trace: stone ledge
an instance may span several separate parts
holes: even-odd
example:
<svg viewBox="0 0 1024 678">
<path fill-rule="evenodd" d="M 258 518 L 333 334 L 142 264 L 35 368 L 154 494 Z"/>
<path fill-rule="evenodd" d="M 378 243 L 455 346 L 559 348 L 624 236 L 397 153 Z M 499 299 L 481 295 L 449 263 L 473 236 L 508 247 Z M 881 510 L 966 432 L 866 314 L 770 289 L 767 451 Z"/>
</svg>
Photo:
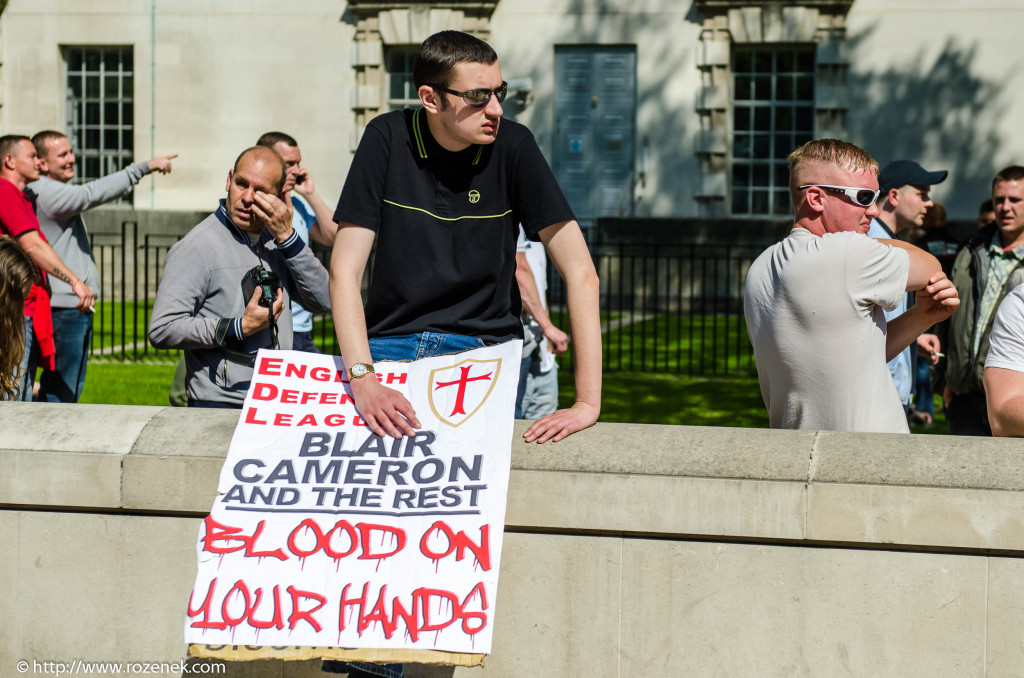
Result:
<svg viewBox="0 0 1024 678">
<path fill-rule="evenodd" d="M 609 531 L 626 533 L 899 545 L 918 548 L 1024 551 L 1024 522 L 1016 517 L 1024 510 L 1024 446 L 1019 441 L 970 438 L 622 424 L 599 424 L 559 443 L 527 444 L 520 439 L 529 422 L 515 422 L 507 522 L 512 527 L 570 532 Z M 221 469 L 238 416 L 238 412 L 168 408 L 0 403 L 0 503 L 12 508 L 37 506 L 204 515 L 213 503 Z"/>
<path fill-rule="evenodd" d="M 823 431 L 817 433 L 809 481 L 821 483 L 852 483 L 880 485 L 1024 491 L 1024 442 L 1018 440 L 975 437 L 849 433 Z"/>
</svg>

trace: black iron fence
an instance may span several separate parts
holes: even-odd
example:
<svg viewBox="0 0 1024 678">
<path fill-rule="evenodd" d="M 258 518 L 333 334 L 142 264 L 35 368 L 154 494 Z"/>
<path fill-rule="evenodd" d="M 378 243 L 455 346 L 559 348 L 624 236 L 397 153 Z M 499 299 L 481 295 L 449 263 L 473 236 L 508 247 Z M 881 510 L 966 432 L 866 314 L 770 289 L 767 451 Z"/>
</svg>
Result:
<svg viewBox="0 0 1024 678">
<path fill-rule="evenodd" d="M 712 376 L 751 375 L 756 374 L 742 314 L 742 289 L 747 270 L 760 248 L 711 245 L 672 246 L 663 248 L 621 245 L 594 247 L 592 254 L 600 280 L 604 370 Z M 166 254 L 180 236 L 141 234 L 135 222 L 124 222 L 119 232 L 92 234 L 93 250 L 103 283 L 94 324 L 93 357 L 123 361 L 176 360 L 179 352 L 158 350 L 150 346 L 147 335 L 151 311 Z M 565 287 L 560 277 L 549 267 L 549 303 L 554 323 L 569 330 Z M 330 314 L 314 316 L 314 339 L 323 352 L 339 352 Z M 327 266 L 330 251 L 314 246 L 317 256 Z M 571 370 L 572 360 L 569 354 L 562 360 Z"/>
<path fill-rule="evenodd" d="M 743 284 L 749 267 L 761 248 L 702 245 L 663 247 L 618 245 L 593 248 L 592 255 L 600 280 L 604 370 L 680 374 L 698 376 L 755 375 L 756 371 L 743 317 Z M 561 327 L 568 327 L 565 285 L 558 275 L 549 270 L 549 299 L 553 320 Z"/>
</svg>

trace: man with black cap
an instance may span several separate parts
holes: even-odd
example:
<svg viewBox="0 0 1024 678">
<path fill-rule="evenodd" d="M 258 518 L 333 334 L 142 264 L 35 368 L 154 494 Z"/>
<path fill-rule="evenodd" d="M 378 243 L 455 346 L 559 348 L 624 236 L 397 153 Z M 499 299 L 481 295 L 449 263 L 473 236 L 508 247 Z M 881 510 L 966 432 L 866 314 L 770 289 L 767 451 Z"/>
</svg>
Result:
<svg viewBox="0 0 1024 678">
<path fill-rule="evenodd" d="M 899 232 L 922 227 L 927 209 L 933 205 L 929 195 L 931 186 L 945 180 L 948 174 L 946 170 L 930 172 L 912 160 L 898 160 L 888 163 L 879 174 L 879 196 L 876 202 L 879 213 L 872 221 L 867 235 L 877 239 L 896 239 Z M 888 366 L 905 412 L 909 410 L 912 403 L 915 343 L 911 344 L 889 362 Z M 925 333 L 919 336 L 916 342 L 916 351 L 927 356 L 934 365 L 938 360 L 940 347 L 937 335 Z M 884 312 L 887 322 L 907 312 L 909 295 L 904 295 L 903 300 L 894 310 Z"/>
<path fill-rule="evenodd" d="M 999 171 L 992 182 L 992 199 L 996 215 L 995 221 L 981 228 L 966 242 L 954 261 L 951 278 L 962 294 L 961 311 L 939 328 L 947 359 L 937 367 L 947 408 L 947 418 L 951 435 L 992 436 L 983 382 L 996 308 L 1013 289 L 1024 282 L 1024 166 L 1009 166 Z"/>
</svg>

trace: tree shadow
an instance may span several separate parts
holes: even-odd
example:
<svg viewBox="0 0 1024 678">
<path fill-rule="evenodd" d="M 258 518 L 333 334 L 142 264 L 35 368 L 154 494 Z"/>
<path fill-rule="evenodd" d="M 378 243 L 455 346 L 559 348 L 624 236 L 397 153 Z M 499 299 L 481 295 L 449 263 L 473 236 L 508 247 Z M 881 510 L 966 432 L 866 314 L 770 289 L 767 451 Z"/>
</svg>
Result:
<svg viewBox="0 0 1024 678">
<path fill-rule="evenodd" d="M 973 218 L 980 202 L 989 196 L 992 177 L 1004 165 L 996 159 L 1001 143 L 995 123 L 1006 106 L 1006 97 L 998 83 L 1007 81 L 1007 73 L 979 74 L 979 43 L 965 44 L 951 37 L 946 40 L 936 58 L 932 49 L 922 48 L 910 59 L 902 59 L 881 69 L 871 70 L 866 66 L 878 60 L 866 51 L 879 43 L 868 40 L 877 28 L 876 24 L 848 37 L 850 60 L 847 90 L 850 105 L 847 124 L 849 139 L 870 151 L 882 166 L 895 159 L 913 159 L 931 170 L 948 168 L 949 176 L 937 191 L 950 213 L 960 219 Z M 1005 70 L 1011 74 L 1013 69 L 1009 64 Z"/>
<path fill-rule="evenodd" d="M 697 81 L 693 44 L 680 39 L 672 23 L 660 23 L 661 30 L 652 30 L 651 17 L 622 3 L 609 0 L 570 0 L 561 16 L 569 20 L 561 22 L 558 30 L 530 40 L 521 40 L 502 46 L 500 56 L 503 74 L 507 78 L 531 77 L 535 83 L 552 81 L 555 69 L 555 48 L 559 46 L 632 46 L 636 47 L 635 171 L 630 185 L 622 188 L 634 192 L 632 206 L 627 205 L 624 213 L 646 218 L 659 211 L 668 216 L 677 216 L 689 197 L 695 199 L 700 183 L 697 158 L 693 150 L 693 142 L 700 125 L 695 111 L 696 91 L 682 91 L 674 82 L 682 71 L 691 68 Z M 537 87 L 527 107 L 516 107 L 511 116 L 528 125 L 537 137 L 549 162 L 554 160 L 556 96 L 557 85 L 552 87 Z M 682 9 L 668 13 L 671 21 L 698 25 L 685 28 L 687 32 L 699 33 L 700 18 L 693 9 L 692 2 L 680 3 Z M 640 178 L 642 150 L 646 139 L 650 149 L 650 164 L 647 177 Z M 680 209 L 670 208 L 670 204 L 680 205 Z"/>
</svg>

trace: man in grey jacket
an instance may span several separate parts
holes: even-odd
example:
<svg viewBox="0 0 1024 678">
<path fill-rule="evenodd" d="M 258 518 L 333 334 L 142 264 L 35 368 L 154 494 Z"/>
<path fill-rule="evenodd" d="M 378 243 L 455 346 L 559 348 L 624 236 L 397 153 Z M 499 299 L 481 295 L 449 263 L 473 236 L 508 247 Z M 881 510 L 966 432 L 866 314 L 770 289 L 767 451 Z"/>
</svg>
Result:
<svg viewBox="0 0 1024 678">
<path fill-rule="evenodd" d="M 227 179 L 227 198 L 216 211 L 191 230 L 167 255 L 150 323 L 149 338 L 155 347 L 185 349 L 187 398 L 190 407 L 240 408 L 251 380 L 255 355 L 260 347 L 292 349 L 292 324 L 289 304 L 293 297 L 309 310 L 329 312 L 328 273 L 293 229 L 290 197 L 283 189 L 286 171 L 281 156 L 267 147 L 253 147 L 241 153 Z M 261 290 L 258 286 L 248 299 L 243 297 L 242 278 L 258 265 L 278 276 L 281 285 L 271 306 L 260 306 Z"/>
<path fill-rule="evenodd" d="M 42 232 L 60 257 L 83 282 L 99 296 L 101 282 L 92 254 L 89 239 L 81 213 L 86 210 L 126 195 L 142 177 L 154 171 L 170 173 L 173 154 L 134 164 L 125 169 L 88 183 L 75 185 L 69 183 L 75 176 L 76 157 L 66 136 L 60 132 L 48 130 L 39 132 L 32 137 L 40 162 L 40 178 L 26 186 L 26 193 L 34 203 Z M 54 339 L 56 350 L 54 370 L 42 372 L 37 400 L 53 402 L 78 402 L 84 386 L 89 347 L 92 334 L 92 313 L 75 310 L 80 302 L 67 283 L 53 278 L 51 303 Z"/>
</svg>

